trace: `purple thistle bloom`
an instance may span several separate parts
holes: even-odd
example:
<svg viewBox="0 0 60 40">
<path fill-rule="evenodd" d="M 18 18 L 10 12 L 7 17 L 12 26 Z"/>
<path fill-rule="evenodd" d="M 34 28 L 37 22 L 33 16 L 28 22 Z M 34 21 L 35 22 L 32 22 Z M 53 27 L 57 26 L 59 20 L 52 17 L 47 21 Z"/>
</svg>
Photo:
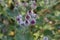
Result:
<svg viewBox="0 0 60 40">
<path fill-rule="evenodd" d="M 25 26 L 29 26 L 30 24 L 29 20 L 25 20 Z"/>
<path fill-rule="evenodd" d="M 26 19 L 28 20 L 32 17 L 30 15 L 26 15 Z"/>
<path fill-rule="evenodd" d="M 18 15 L 16 19 L 18 24 L 21 25 L 23 23 L 22 16 L 23 15 Z"/>
<path fill-rule="evenodd" d="M 18 15 L 16 19 L 17 21 L 21 21 L 19 20 L 22 19 L 22 15 Z"/>
<path fill-rule="evenodd" d="M 31 23 L 33 26 L 36 22 L 34 18 L 32 21 L 31 19 Z"/>
</svg>

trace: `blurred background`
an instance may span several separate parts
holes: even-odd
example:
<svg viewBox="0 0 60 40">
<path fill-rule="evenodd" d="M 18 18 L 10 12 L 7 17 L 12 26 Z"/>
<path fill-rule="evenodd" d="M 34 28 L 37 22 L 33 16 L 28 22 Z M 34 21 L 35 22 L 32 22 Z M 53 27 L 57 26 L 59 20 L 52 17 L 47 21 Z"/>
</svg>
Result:
<svg viewBox="0 0 60 40">
<path fill-rule="evenodd" d="M 60 0 L 0 0 L 0 40 L 60 40 Z"/>
</svg>

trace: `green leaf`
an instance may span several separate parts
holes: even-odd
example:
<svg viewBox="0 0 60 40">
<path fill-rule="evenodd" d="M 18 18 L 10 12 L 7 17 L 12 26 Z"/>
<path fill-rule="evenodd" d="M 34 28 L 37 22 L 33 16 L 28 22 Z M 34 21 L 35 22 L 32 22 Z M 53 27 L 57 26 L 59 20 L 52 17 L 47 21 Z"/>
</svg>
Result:
<svg viewBox="0 0 60 40">
<path fill-rule="evenodd" d="M 60 24 L 56 24 L 55 27 L 56 29 L 60 29 Z"/>
<path fill-rule="evenodd" d="M 51 30 L 46 29 L 45 31 L 44 29 L 44 35 L 54 36 L 53 35 L 53 34 Z"/>
</svg>

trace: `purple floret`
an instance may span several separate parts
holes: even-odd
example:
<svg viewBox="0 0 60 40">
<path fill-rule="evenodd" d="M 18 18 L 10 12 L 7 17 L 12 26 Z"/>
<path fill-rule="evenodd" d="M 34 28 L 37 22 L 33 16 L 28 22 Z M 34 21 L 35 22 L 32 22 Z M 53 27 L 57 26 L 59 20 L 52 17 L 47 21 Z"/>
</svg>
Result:
<svg viewBox="0 0 60 40">
<path fill-rule="evenodd" d="M 35 20 L 33 20 L 32 19 L 31 24 L 35 24 Z"/>
<path fill-rule="evenodd" d="M 30 17 L 29 15 L 26 15 L 26 18 L 27 20 L 31 18 Z"/>
</svg>

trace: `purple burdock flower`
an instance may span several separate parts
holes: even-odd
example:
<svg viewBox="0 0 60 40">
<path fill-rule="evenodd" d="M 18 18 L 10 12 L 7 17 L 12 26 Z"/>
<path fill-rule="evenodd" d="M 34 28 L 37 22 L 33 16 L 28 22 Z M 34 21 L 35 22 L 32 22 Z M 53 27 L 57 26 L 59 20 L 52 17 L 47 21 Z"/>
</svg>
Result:
<svg viewBox="0 0 60 40">
<path fill-rule="evenodd" d="M 17 18 L 17 22 L 19 25 L 22 21 L 22 19 Z"/>
<path fill-rule="evenodd" d="M 26 15 L 25 19 L 26 18 L 28 20 L 32 17 L 30 15 Z"/>
<path fill-rule="evenodd" d="M 35 19 L 32 19 L 30 23 L 33 25 L 37 22 L 36 21 Z"/>
<path fill-rule="evenodd" d="M 21 25 L 23 23 L 22 16 L 23 15 L 18 15 L 16 19 L 18 24 Z"/>
<path fill-rule="evenodd" d="M 29 20 L 25 20 L 25 26 L 29 26 L 30 24 Z"/>
<path fill-rule="evenodd" d="M 22 20 L 22 15 L 18 15 L 16 19 L 18 21 Z"/>
<path fill-rule="evenodd" d="M 28 11 L 27 10 L 27 14 L 31 15 L 33 12 L 34 14 L 33 9 L 32 9 Z"/>
</svg>

